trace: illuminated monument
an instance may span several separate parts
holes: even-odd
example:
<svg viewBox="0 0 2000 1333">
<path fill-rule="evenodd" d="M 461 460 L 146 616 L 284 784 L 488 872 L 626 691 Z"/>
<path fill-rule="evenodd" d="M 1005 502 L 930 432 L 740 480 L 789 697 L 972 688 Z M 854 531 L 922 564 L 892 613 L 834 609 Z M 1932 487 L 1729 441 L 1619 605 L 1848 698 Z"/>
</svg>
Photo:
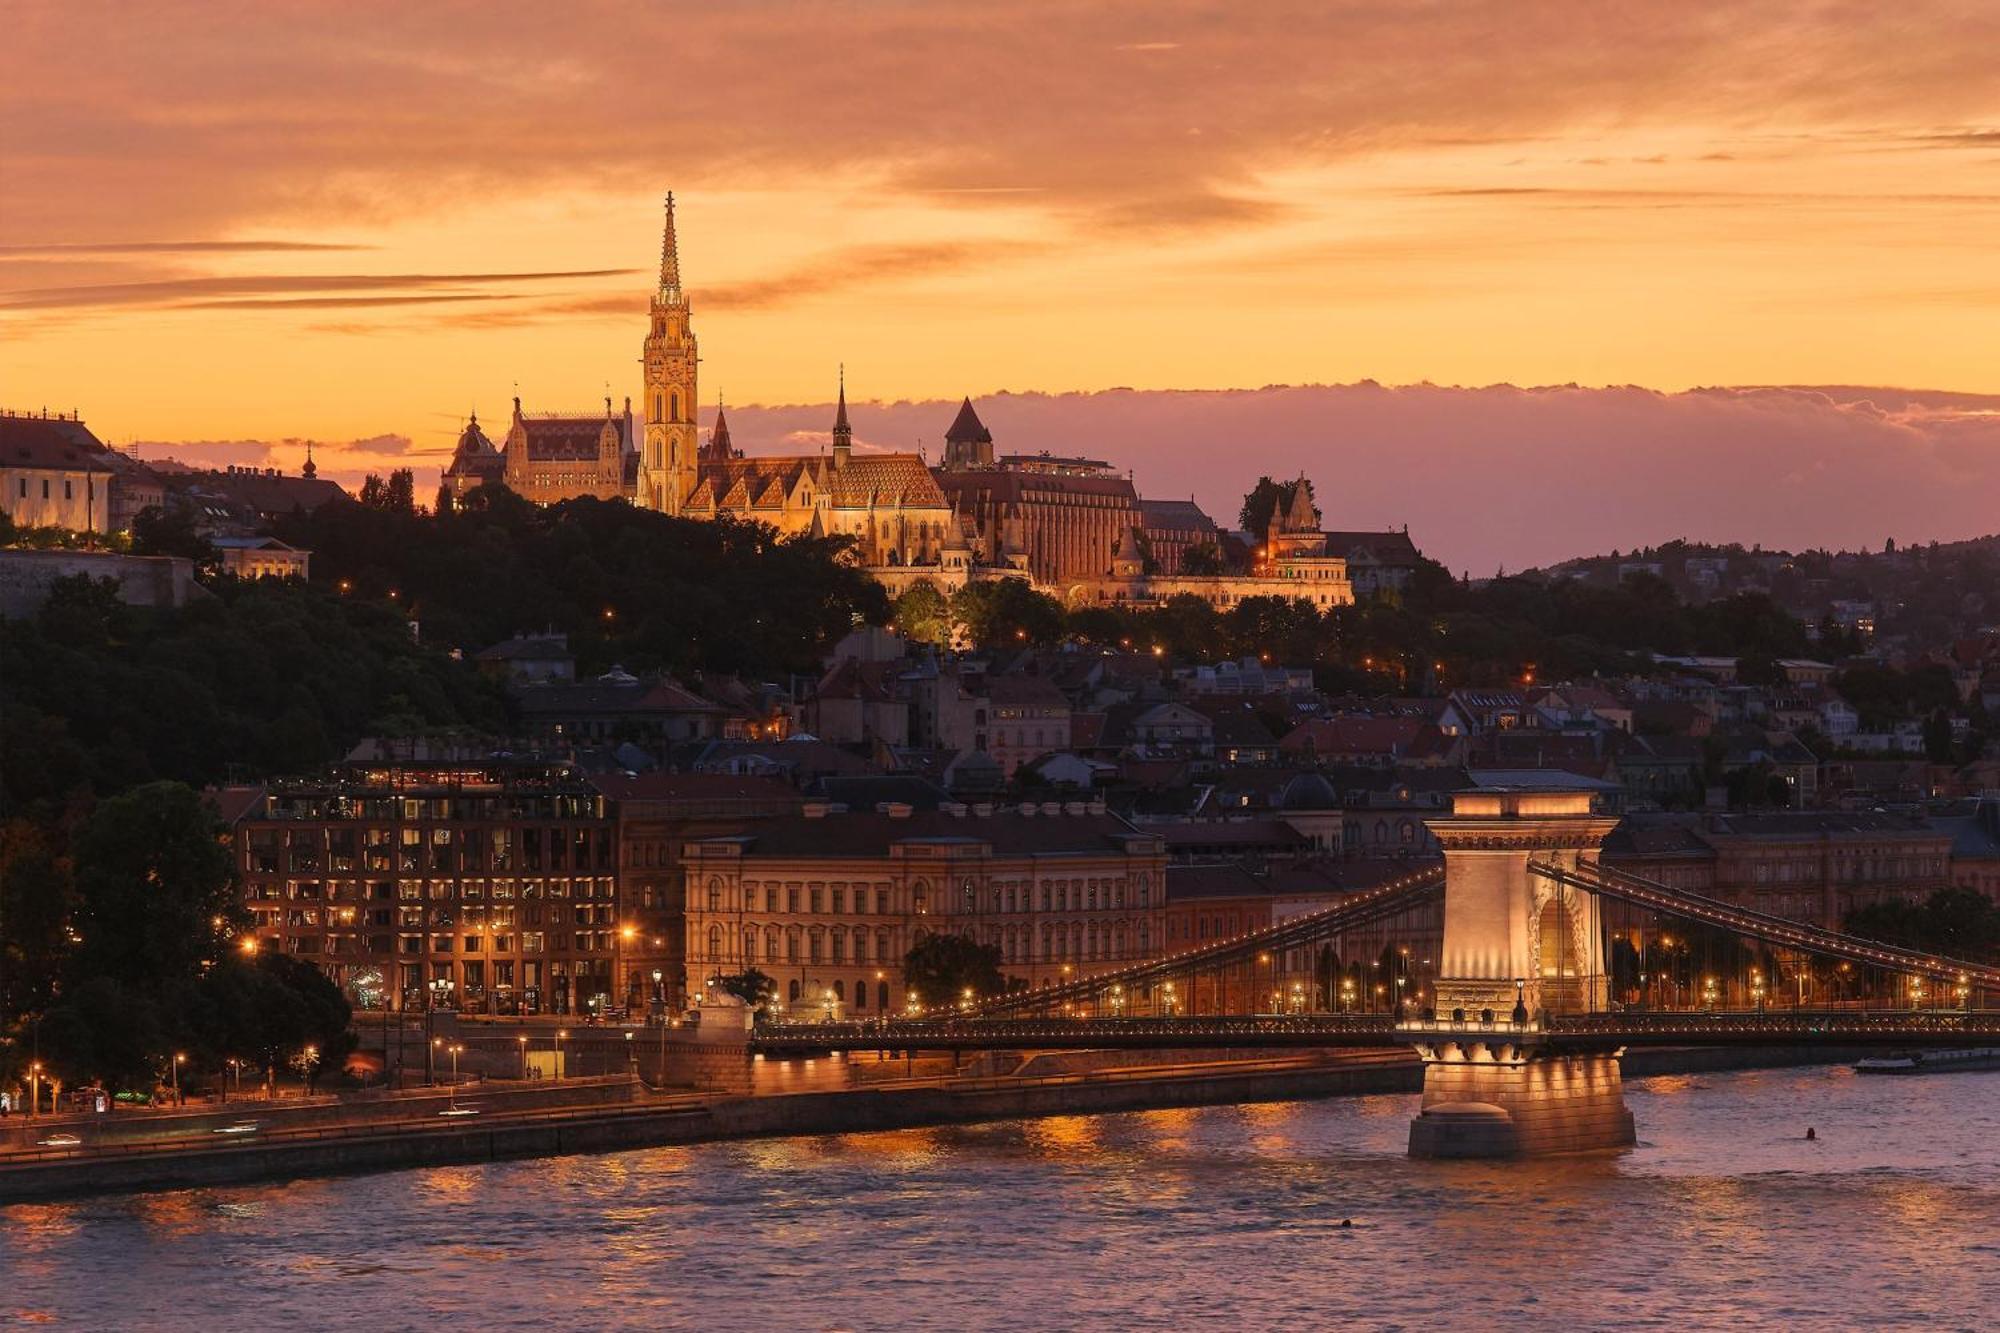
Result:
<svg viewBox="0 0 2000 1333">
<path fill-rule="evenodd" d="M 1573 870 L 1581 857 L 1594 852 L 1618 821 L 1593 814 L 1588 792 L 1499 785 L 1456 795 L 1452 816 L 1427 823 L 1445 851 L 1446 873 L 1444 938 L 1432 1018 L 1408 1021 L 1401 1028 L 1417 1047 L 1426 1067 L 1421 1112 L 1411 1126 L 1410 1153 L 1420 1157 L 1509 1157 L 1627 1146 L 1634 1142 L 1633 1117 L 1623 1102 L 1618 1048 L 1548 1035 L 1547 1015 L 1598 1012 L 1609 1007 L 1597 895 L 1567 887 L 1530 867 L 1532 862 Z"/>
</svg>

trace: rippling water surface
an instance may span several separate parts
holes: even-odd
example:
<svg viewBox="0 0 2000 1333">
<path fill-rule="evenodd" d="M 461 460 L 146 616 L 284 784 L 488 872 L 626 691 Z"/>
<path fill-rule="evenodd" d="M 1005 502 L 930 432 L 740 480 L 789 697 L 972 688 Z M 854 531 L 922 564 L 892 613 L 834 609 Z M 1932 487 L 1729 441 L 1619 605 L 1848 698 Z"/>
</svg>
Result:
<svg viewBox="0 0 2000 1333">
<path fill-rule="evenodd" d="M 1643 1142 L 1626 1155 L 1514 1165 L 1412 1163 L 1402 1155 L 1414 1098 L 1385 1097 L 1069 1118 L 973 1127 L 706 1146 L 0 1209 L 0 1320 L 120 1329 L 142 1321 L 226 1328 L 394 1329 L 413 1326 L 727 1328 L 1358 1327 L 1991 1327 L 2000 1320 L 2000 1073 L 1869 1080 L 1835 1069 L 1651 1079 L 1627 1086 Z"/>
</svg>

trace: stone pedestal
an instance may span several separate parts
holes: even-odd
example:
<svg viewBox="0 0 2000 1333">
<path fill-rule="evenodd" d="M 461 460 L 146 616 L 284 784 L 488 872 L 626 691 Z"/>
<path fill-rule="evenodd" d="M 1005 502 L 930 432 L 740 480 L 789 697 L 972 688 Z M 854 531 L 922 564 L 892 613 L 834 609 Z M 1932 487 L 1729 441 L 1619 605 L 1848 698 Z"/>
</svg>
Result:
<svg viewBox="0 0 2000 1333">
<path fill-rule="evenodd" d="M 1426 1066 L 1421 1112 L 1411 1125 L 1409 1155 L 1422 1158 L 1512 1158 L 1625 1148 L 1635 1144 L 1634 1118 L 1624 1103 L 1618 1054 L 1612 1050 L 1585 1053 L 1553 1050 L 1533 1040 L 1443 1041 L 1419 1047 Z"/>
</svg>

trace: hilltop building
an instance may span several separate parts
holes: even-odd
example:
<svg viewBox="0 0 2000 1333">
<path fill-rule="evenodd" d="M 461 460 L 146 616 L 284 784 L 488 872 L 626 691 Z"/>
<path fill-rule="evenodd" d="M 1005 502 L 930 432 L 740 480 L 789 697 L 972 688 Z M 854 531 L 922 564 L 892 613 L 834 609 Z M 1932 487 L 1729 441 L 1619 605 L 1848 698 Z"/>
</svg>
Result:
<svg viewBox="0 0 2000 1333">
<path fill-rule="evenodd" d="M 457 497 L 495 480 L 542 504 L 582 496 L 617 498 L 683 518 L 756 520 L 782 533 L 852 538 L 858 561 L 894 595 L 923 580 L 948 593 L 977 578 L 1023 578 L 1073 604 L 1147 604 L 1188 593 L 1225 607 L 1254 596 L 1300 597 L 1324 609 L 1403 586 L 1417 559 L 1406 533 L 1322 533 L 1307 489 L 1261 539 L 1248 567 L 1218 573 L 1215 562 L 1189 569 L 1188 551 L 1225 544 L 1216 523 L 1193 501 L 1142 499 L 1130 474 L 1090 457 L 997 452 L 993 435 L 967 397 L 947 429 L 941 463 L 934 469 L 918 454 L 857 448 L 841 376 L 827 449 L 809 454 L 747 456 L 733 446 L 720 404 L 705 440 L 698 419 L 698 346 L 678 251 L 674 200 L 667 196 L 659 272 L 642 345 L 643 389 L 637 418 L 629 399 L 621 415 L 607 396 L 603 415 L 525 415 L 518 399 L 506 439 L 497 447 L 471 417 L 443 474 L 444 488 Z"/>
</svg>

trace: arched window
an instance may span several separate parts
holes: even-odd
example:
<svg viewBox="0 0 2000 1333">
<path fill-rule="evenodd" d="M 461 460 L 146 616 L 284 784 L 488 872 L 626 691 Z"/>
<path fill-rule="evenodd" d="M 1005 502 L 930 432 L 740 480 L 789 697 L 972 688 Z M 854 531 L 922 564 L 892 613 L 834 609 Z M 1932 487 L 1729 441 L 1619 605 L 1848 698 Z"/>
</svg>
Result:
<svg viewBox="0 0 2000 1333">
<path fill-rule="evenodd" d="M 710 911 L 720 911 L 722 907 L 722 881 L 718 878 L 711 878 L 708 890 L 708 907 Z"/>
<path fill-rule="evenodd" d="M 719 926 L 711 926 L 708 933 L 708 953 L 710 960 L 721 960 L 721 931 Z"/>
<path fill-rule="evenodd" d="M 681 414 L 678 393 L 676 392 L 669 395 L 670 415 L 670 420 L 679 421 Z"/>
<path fill-rule="evenodd" d="M 834 997 L 836 1001 L 845 1002 L 844 980 L 834 980 L 832 988 Z"/>
<path fill-rule="evenodd" d="M 864 1010 L 867 1006 L 868 993 L 865 981 L 857 981 L 853 998 L 853 1005 L 856 1010 Z"/>
<path fill-rule="evenodd" d="M 801 993 L 802 986 L 800 980 L 794 979 L 789 982 L 788 995 L 790 1002 L 795 1003 L 799 1000 Z"/>
</svg>

